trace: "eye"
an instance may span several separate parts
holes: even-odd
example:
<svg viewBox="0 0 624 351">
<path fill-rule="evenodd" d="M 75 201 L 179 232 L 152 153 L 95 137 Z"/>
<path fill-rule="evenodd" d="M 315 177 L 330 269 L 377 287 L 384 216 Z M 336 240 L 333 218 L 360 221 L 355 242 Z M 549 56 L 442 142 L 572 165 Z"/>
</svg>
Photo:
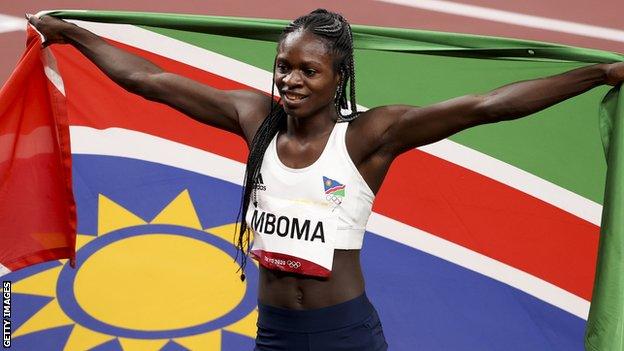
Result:
<svg viewBox="0 0 624 351">
<path fill-rule="evenodd" d="M 305 69 L 304 72 L 305 75 L 309 77 L 310 77 L 314 76 L 317 72 L 316 70 L 312 69 Z"/>
<path fill-rule="evenodd" d="M 288 73 L 289 68 L 288 67 L 288 66 L 283 63 L 278 63 L 276 66 L 276 68 L 277 72 L 283 74 Z"/>
</svg>

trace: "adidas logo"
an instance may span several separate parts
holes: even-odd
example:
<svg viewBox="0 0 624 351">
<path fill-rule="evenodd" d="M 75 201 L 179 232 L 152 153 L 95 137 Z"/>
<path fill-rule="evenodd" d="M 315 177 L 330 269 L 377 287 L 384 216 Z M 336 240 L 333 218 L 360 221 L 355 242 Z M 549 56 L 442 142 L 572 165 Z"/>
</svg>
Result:
<svg viewBox="0 0 624 351">
<path fill-rule="evenodd" d="M 259 173 L 257 179 L 256 177 L 256 181 L 254 183 L 254 189 L 262 191 L 264 191 L 266 190 L 266 186 L 264 184 L 263 179 L 261 173 Z"/>
</svg>

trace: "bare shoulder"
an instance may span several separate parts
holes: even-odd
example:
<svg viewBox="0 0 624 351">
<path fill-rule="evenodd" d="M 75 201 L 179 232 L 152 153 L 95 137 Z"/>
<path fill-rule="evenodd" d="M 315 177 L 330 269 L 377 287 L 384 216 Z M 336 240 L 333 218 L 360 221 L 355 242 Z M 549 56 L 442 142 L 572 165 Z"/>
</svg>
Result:
<svg viewBox="0 0 624 351">
<path fill-rule="evenodd" d="M 397 121 L 401 116 L 414 107 L 407 105 L 388 105 L 376 107 L 361 113 L 356 119 L 351 122 L 347 131 L 347 147 L 354 161 L 364 159 L 383 148 L 386 133 Z"/>
<path fill-rule="evenodd" d="M 383 133 L 383 131 L 390 127 L 397 119 L 409 110 L 414 108 L 414 106 L 404 105 L 388 105 L 372 108 L 363 112 L 352 122 L 352 126 L 349 128 L 372 130 Z"/>
<path fill-rule="evenodd" d="M 354 120 L 350 124 L 348 133 L 356 139 L 371 146 L 380 147 L 384 136 L 389 129 L 396 123 L 401 116 L 414 107 L 407 105 L 389 105 L 376 107 L 362 113 Z"/>
<path fill-rule="evenodd" d="M 271 105 L 271 97 L 258 91 L 246 90 L 236 90 L 230 92 L 231 97 L 234 101 L 237 111 L 239 123 L 244 134 L 248 145 L 250 144 L 257 130 L 270 111 Z"/>
</svg>

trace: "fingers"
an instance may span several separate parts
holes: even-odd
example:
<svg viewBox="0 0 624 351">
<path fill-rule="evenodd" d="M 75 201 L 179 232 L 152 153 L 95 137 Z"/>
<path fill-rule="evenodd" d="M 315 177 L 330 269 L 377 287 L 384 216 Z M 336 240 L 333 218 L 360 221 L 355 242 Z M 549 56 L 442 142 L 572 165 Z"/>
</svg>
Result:
<svg viewBox="0 0 624 351">
<path fill-rule="evenodd" d="M 606 84 L 613 86 L 620 84 L 624 79 L 624 65 L 623 61 L 618 63 L 613 63 L 606 66 Z"/>
<path fill-rule="evenodd" d="M 35 15 L 26 13 L 28 14 L 25 14 L 25 17 L 29 23 L 36 27 L 36 23 L 39 19 Z"/>
<path fill-rule="evenodd" d="M 42 44 L 42 48 L 45 48 L 51 44 L 51 42 L 47 40 L 46 36 L 39 27 L 40 23 L 41 20 L 35 15 L 26 13 L 25 17 L 29 23 L 33 26 L 39 35 L 41 39 Z"/>
</svg>

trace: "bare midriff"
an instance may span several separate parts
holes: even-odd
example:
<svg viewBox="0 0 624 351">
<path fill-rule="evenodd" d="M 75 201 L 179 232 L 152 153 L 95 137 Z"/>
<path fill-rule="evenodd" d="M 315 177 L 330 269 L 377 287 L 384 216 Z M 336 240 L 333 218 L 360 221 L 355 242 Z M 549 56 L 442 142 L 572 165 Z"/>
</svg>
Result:
<svg viewBox="0 0 624 351">
<path fill-rule="evenodd" d="M 330 306 L 356 298 L 364 292 L 364 280 L 361 270 L 359 256 L 361 250 L 335 250 L 332 271 L 330 276 L 325 278 L 306 276 L 260 267 L 259 292 L 258 299 L 261 304 L 288 309 L 301 310 L 315 309 Z"/>
</svg>

